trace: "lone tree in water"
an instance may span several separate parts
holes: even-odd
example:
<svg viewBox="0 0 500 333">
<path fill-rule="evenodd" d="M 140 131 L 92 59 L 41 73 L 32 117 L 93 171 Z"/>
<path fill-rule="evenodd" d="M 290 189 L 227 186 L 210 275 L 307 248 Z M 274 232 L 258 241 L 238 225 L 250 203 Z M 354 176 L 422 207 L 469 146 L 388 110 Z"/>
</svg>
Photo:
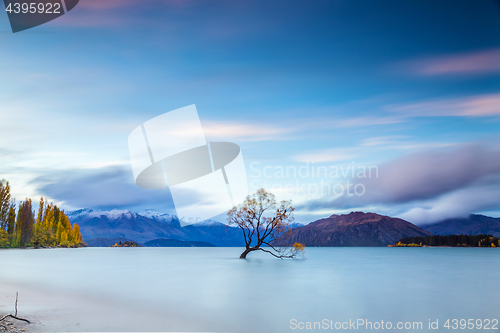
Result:
<svg viewBox="0 0 500 333">
<path fill-rule="evenodd" d="M 235 207 L 228 212 L 228 221 L 229 225 L 236 225 L 242 230 L 246 248 L 239 258 L 244 259 L 250 252 L 258 250 L 269 253 L 278 258 L 296 258 L 299 253 L 303 253 L 305 247 L 301 244 L 297 243 L 290 247 L 278 247 L 273 244 L 279 238 L 291 233 L 290 223 L 294 220 L 293 213 L 294 209 L 291 205 L 291 201 L 281 201 L 278 206 L 274 195 L 265 191 L 264 189 L 260 189 L 255 194 L 248 196 L 242 205 Z"/>
</svg>

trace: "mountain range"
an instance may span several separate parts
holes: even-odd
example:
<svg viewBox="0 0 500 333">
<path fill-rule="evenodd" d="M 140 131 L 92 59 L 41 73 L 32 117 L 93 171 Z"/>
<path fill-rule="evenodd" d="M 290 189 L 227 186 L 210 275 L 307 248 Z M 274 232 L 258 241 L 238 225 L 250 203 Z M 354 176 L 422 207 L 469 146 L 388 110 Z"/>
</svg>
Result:
<svg viewBox="0 0 500 333">
<path fill-rule="evenodd" d="M 192 242 L 192 246 L 208 245 L 241 247 L 245 245 L 240 228 L 229 227 L 222 223 L 211 220 L 200 221 L 196 219 L 187 220 L 151 209 L 144 210 L 136 213 L 128 210 L 120 210 L 104 211 L 88 209 L 81 209 L 66 214 L 70 221 L 79 225 L 85 242 L 90 246 L 108 246 L 121 242 L 133 241 L 142 244 L 149 242 L 153 246 L 185 246 L 177 241 Z M 372 213 L 354 212 L 348 214 L 331 216 L 305 225 L 297 223 L 292 223 L 292 234 L 279 240 L 283 245 L 298 242 L 310 247 L 319 246 L 383 246 L 394 244 L 402 238 L 417 236 L 460 234 L 491 234 L 495 236 L 500 236 L 500 218 L 493 218 L 481 215 L 471 215 L 467 218 L 460 218 L 450 219 L 419 227 L 407 221 L 397 218 Z"/>
<path fill-rule="evenodd" d="M 186 222 L 174 215 L 169 215 L 150 209 L 137 213 L 126 210 L 120 210 L 104 211 L 88 209 L 80 209 L 66 214 L 72 223 L 78 223 L 84 240 L 90 245 L 105 246 L 109 243 L 113 244 L 117 241 L 134 241 L 142 244 L 157 239 L 173 239 L 185 241 L 197 241 L 206 242 L 218 246 L 244 246 L 239 228 L 229 227 L 217 221 L 207 220 L 187 225 Z"/>
<path fill-rule="evenodd" d="M 448 219 L 435 223 L 423 226 L 422 228 L 437 235 L 443 235 L 462 234 L 469 235 L 490 234 L 496 237 L 500 237 L 500 218 L 495 218 L 477 214 L 472 214 L 465 218 L 454 218 Z"/>
</svg>

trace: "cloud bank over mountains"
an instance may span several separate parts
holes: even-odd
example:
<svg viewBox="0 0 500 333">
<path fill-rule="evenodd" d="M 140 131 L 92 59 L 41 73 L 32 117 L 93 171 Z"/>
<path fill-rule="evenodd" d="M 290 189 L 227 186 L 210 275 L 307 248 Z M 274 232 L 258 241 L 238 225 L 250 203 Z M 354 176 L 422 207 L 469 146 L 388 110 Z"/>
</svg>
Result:
<svg viewBox="0 0 500 333">
<path fill-rule="evenodd" d="M 434 149 L 397 158 L 384 164 L 379 167 L 379 176 L 365 179 L 354 179 L 352 183 L 365 185 L 366 193 L 361 196 L 349 196 L 345 194 L 332 200 L 315 200 L 304 206 L 309 210 L 324 208 L 347 209 L 358 209 L 366 207 L 381 207 L 385 210 L 389 210 L 410 221 L 419 224 L 432 222 L 451 217 L 465 216 L 473 212 L 498 209 L 500 205 L 500 147 L 477 143 L 458 145 L 452 149 Z"/>
<path fill-rule="evenodd" d="M 130 168 L 121 166 L 111 166 L 95 169 L 69 169 L 37 177 L 32 182 L 39 192 L 59 202 L 63 202 L 65 206 L 73 209 L 89 207 L 105 210 L 120 209 L 131 209 L 154 208 L 164 212 L 175 212 L 172 199 L 168 190 L 152 190 L 140 188 L 135 184 Z"/>
<path fill-rule="evenodd" d="M 483 143 L 467 143 L 453 146 L 426 150 L 393 159 L 378 167 L 378 177 L 349 179 L 353 185 L 362 184 L 365 189 L 364 195 L 358 196 L 345 194 L 339 197 L 329 196 L 309 201 L 297 202 L 298 209 L 311 212 L 324 209 L 345 210 L 357 210 L 381 212 L 400 217 L 419 225 L 453 217 L 466 216 L 471 213 L 500 209 L 500 145 Z M 69 170 L 38 177 L 31 182 L 39 191 L 70 208 L 91 207 L 97 209 L 134 209 L 138 210 L 149 207 L 175 215 L 175 208 L 168 190 L 145 190 L 135 185 L 128 167 L 120 166 L 110 166 L 97 169 Z"/>
</svg>

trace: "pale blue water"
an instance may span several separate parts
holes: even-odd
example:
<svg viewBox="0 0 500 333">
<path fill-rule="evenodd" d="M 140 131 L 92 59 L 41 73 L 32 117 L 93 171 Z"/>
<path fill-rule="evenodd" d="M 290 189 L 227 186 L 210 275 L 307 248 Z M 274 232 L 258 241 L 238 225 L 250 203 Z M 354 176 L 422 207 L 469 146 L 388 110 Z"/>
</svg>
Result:
<svg viewBox="0 0 500 333">
<path fill-rule="evenodd" d="M 433 321 L 439 320 L 439 331 L 489 332 L 490 330 L 442 328 L 447 319 L 500 319 L 500 249 L 456 248 L 308 248 L 305 260 L 279 260 L 263 253 L 251 253 L 248 260 L 238 260 L 240 248 L 87 248 L 82 249 L 23 250 L 0 250 L 0 312 L 8 312 L 12 307 L 12 293 L 20 292 L 20 313 L 33 316 L 43 329 L 58 331 L 138 331 L 291 332 L 312 330 L 291 329 L 291 320 L 295 319 L 299 322 L 320 322 L 325 319 L 340 323 L 360 319 L 376 322 L 423 322 L 423 330 L 401 330 L 428 332 L 429 319 Z M 371 330 L 362 325 L 358 331 L 399 331 L 385 329 Z M 315 331 L 346 331 L 333 328 Z"/>
</svg>

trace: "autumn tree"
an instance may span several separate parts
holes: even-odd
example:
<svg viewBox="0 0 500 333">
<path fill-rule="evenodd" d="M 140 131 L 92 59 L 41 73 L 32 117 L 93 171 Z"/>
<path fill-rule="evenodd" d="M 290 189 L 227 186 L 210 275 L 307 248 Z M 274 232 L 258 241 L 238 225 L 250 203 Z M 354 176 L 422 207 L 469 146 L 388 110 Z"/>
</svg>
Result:
<svg viewBox="0 0 500 333">
<path fill-rule="evenodd" d="M 44 227 L 43 223 L 44 211 L 45 202 L 43 197 L 40 198 L 38 213 L 36 221 L 36 225 L 35 230 L 40 229 Z"/>
<path fill-rule="evenodd" d="M 19 244 L 23 246 L 29 242 L 31 237 L 33 233 L 34 225 L 35 221 L 33 208 L 32 205 L 32 200 L 28 198 L 20 204 L 17 216 L 16 227 L 17 239 Z"/>
<path fill-rule="evenodd" d="M 54 234 L 53 229 L 53 225 L 57 226 L 56 219 L 54 213 L 54 205 L 52 204 L 46 204 L 44 214 L 42 219 L 41 222 L 44 228 L 48 230 L 53 234 Z"/>
<path fill-rule="evenodd" d="M 7 232 L 5 230 L 1 229 L 0 230 L 0 248 L 5 248 L 10 246 L 9 236 Z"/>
<path fill-rule="evenodd" d="M 56 242 L 55 238 L 52 234 L 51 228 L 47 226 L 44 220 L 45 206 L 45 202 L 43 196 L 39 203 L 39 207 L 34 230 L 35 230 L 30 242 L 33 245 L 37 247 L 44 247 L 56 245 Z"/>
<path fill-rule="evenodd" d="M 74 243 L 78 245 L 84 244 L 83 238 L 78 224 L 74 223 L 72 227 L 72 238 Z"/>
<path fill-rule="evenodd" d="M 67 216 L 65 215 L 64 210 L 60 210 L 57 206 L 51 203 L 47 204 L 43 198 L 41 198 L 35 228 L 35 232 L 31 240 L 31 243 L 36 246 L 44 247 L 58 245 L 56 246 L 67 247 L 80 246 L 84 245 L 82 235 L 79 226 L 75 223 L 72 225 Z"/>
<path fill-rule="evenodd" d="M 13 234 L 15 230 L 16 216 L 15 208 L 15 204 L 10 206 L 8 217 L 7 220 L 7 232 L 10 236 L 11 235 Z"/>
<path fill-rule="evenodd" d="M 85 246 L 79 226 L 74 222 L 72 225 L 65 213 L 52 203 L 48 204 L 44 198 L 40 198 L 38 213 L 35 220 L 35 212 L 33 209 L 32 200 L 27 198 L 21 203 L 16 217 L 16 210 L 15 199 L 10 196 L 10 184 L 5 180 L 0 180 L 0 247 L 32 246 L 42 247 L 53 246 L 70 247 L 81 246 Z"/>
<path fill-rule="evenodd" d="M 297 243 L 290 247 L 278 247 L 273 244 L 280 237 L 291 232 L 290 224 L 294 219 L 293 213 L 294 209 L 291 205 L 291 201 L 281 201 L 278 205 L 274 195 L 265 191 L 264 189 L 260 189 L 254 194 L 247 197 L 245 201 L 240 206 L 234 207 L 228 213 L 228 224 L 239 227 L 242 231 L 246 247 L 240 257 L 241 259 L 245 259 L 250 252 L 259 250 L 270 254 L 278 258 L 295 258 L 304 251 L 304 246 Z"/>
<path fill-rule="evenodd" d="M 0 180 L 0 229 L 7 231 L 8 217 L 9 211 L 11 207 L 12 203 L 10 190 L 10 186 L 9 182 L 4 179 Z"/>
</svg>

